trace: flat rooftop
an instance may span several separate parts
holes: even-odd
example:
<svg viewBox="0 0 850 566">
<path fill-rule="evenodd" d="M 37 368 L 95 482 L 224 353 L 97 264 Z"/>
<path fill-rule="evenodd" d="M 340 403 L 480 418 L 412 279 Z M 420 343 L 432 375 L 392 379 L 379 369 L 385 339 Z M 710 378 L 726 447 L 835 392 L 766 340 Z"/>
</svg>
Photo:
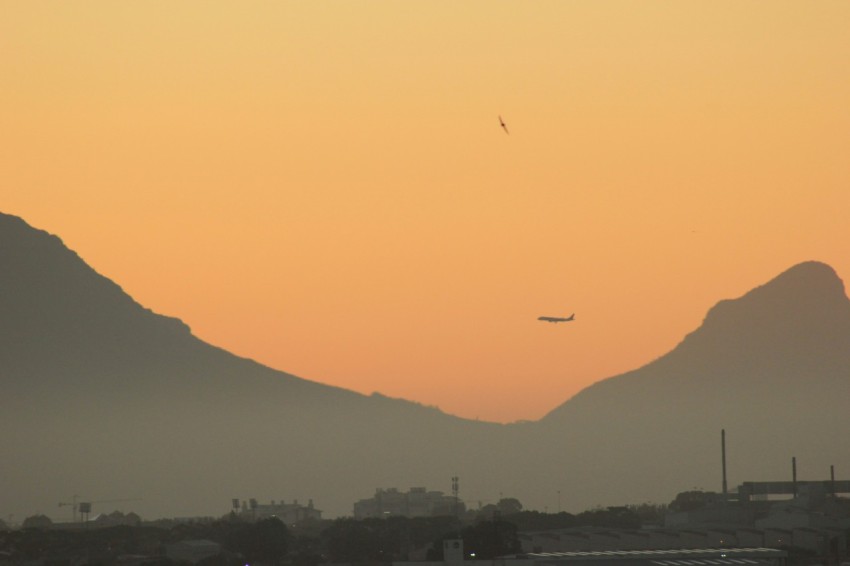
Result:
<svg viewBox="0 0 850 566">
<path fill-rule="evenodd" d="M 662 566 L 741 566 L 763 564 L 767 561 L 781 560 L 787 557 L 787 552 L 778 549 L 766 548 L 709 548 L 705 549 L 625 550 L 595 551 L 579 551 L 523 554 L 517 557 L 547 562 L 552 561 L 576 562 L 591 561 L 640 561 Z"/>
</svg>

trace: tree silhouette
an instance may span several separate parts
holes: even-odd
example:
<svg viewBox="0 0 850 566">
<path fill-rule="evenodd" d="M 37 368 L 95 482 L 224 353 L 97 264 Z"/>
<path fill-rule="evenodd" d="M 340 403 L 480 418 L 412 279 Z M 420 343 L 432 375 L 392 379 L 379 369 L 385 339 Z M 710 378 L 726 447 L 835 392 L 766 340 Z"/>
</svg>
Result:
<svg viewBox="0 0 850 566">
<path fill-rule="evenodd" d="M 522 502 L 515 498 L 503 498 L 498 501 L 497 506 L 498 511 L 503 517 L 521 512 L 523 508 Z"/>
<path fill-rule="evenodd" d="M 274 517 L 251 523 L 229 523 L 224 545 L 227 550 L 241 554 L 249 563 L 258 562 L 269 564 L 281 564 L 285 558 L 287 551 L 288 533 L 286 527 L 280 519 Z"/>
<path fill-rule="evenodd" d="M 51 519 L 43 514 L 39 514 L 28 517 L 23 521 L 22 526 L 25 529 L 48 529 L 52 527 L 53 523 Z"/>
</svg>

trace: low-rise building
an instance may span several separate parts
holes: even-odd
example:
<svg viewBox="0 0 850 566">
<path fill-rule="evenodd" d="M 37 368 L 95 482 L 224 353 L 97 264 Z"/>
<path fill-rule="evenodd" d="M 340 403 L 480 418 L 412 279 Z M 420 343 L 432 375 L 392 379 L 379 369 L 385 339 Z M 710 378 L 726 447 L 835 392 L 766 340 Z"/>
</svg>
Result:
<svg viewBox="0 0 850 566">
<path fill-rule="evenodd" d="M 757 529 L 753 528 L 739 529 L 662 529 L 622 530 L 591 527 L 581 527 L 517 533 L 523 552 L 527 554 L 564 554 L 588 552 L 637 552 L 642 550 L 663 551 L 715 548 L 731 549 L 736 548 L 770 548 L 775 549 L 796 548 L 808 551 L 818 556 L 829 556 L 843 560 L 847 558 L 847 536 L 845 531 L 836 529 L 795 528 L 791 529 L 775 528 Z"/>
<path fill-rule="evenodd" d="M 295 525 L 307 520 L 321 520 L 322 511 L 315 508 L 311 498 L 306 506 L 299 504 L 296 499 L 291 503 L 287 503 L 283 501 L 277 502 L 273 500 L 267 504 L 258 503 L 254 498 L 247 502 L 243 502 L 239 517 L 248 520 L 260 520 L 274 517 L 279 519 L 286 525 Z"/>
<path fill-rule="evenodd" d="M 384 489 L 378 488 L 372 498 L 359 500 L 354 505 L 354 518 L 359 519 L 394 516 L 415 517 L 450 516 L 465 513 L 465 505 L 453 496 L 448 496 L 439 491 L 429 491 L 423 487 L 413 487 L 407 492 L 402 492 L 395 488 Z"/>
</svg>

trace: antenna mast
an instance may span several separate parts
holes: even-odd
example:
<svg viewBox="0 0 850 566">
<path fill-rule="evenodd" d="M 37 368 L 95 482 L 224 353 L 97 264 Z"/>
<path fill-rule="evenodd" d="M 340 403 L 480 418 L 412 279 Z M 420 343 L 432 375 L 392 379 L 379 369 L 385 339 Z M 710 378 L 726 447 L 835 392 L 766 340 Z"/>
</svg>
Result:
<svg viewBox="0 0 850 566">
<path fill-rule="evenodd" d="M 458 499 L 459 491 L 459 480 L 458 476 L 452 476 L 452 493 L 454 501 L 454 515 L 457 520 L 459 513 L 459 497 Z"/>
</svg>

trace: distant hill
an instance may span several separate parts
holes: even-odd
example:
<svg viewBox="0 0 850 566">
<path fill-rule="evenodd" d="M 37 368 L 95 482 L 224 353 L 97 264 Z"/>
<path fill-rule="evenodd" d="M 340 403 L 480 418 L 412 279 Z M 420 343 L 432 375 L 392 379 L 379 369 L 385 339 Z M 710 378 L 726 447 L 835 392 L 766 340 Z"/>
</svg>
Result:
<svg viewBox="0 0 850 566">
<path fill-rule="evenodd" d="M 517 497 L 528 507 L 554 510 L 558 492 L 564 509 L 578 512 L 593 505 L 670 501 L 677 492 L 698 487 L 717 490 L 720 485 L 719 432 L 727 429 L 730 485 L 753 479 L 784 479 L 790 476 L 790 456 L 797 456 L 801 479 L 823 479 L 832 463 L 842 478 L 850 467 L 842 436 L 850 423 L 850 305 L 841 282 L 830 267 L 814 262 L 798 265 L 739 299 L 723 301 L 709 312 L 704 323 L 670 353 L 639 369 L 592 385 L 535 423 L 504 425 L 465 420 L 408 401 L 364 395 L 306 380 L 231 354 L 197 339 L 183 322 L 150 312 L 86 264 L 56 237 L 33 228 L 18 217 L 0 214 L 0 426 L 5 433 L 0 437 L 0 516 L 59 515 L 57 504 L 73 497 L 108 501 L 94 511 L 132 510 L 146 517 L 225 514 L 231 498 L 312 499 L 329 517 L 349 513 L 355 500 L 372 495 L 375 488 L 424 486 L 449 492 L 451 475 L 461 476 L 461 496 L 470 492 Z"/>
<path fill-rule="evenodd" d="M 56 505 L 76 494 L 93 500 L 140 499 L 123 505 L 144 515 L 225 514 L 231 498 L 314 499 L 317 506 L 332 514 L 350 513 L 354 499 L 371 496 L 376 487 L 425 483 L 449 491 L 451 476 L 471 457 L 469 446 L 488 444 L 501 425 L 466 421 L 418 404 L 377 395 L 367 396 L 305 380 L 236 356 L 198 340 L 181 321 L 156 314 L 140 306 L 119 287 L 90 268 L 58 238 L 33 228 L 17 217 L 0 214 L 0 427 L 5 431 L 0 446 L 0 474 L 5 488 L 0 493 L 0 513 L 55 512 Z"/>
</svg>

